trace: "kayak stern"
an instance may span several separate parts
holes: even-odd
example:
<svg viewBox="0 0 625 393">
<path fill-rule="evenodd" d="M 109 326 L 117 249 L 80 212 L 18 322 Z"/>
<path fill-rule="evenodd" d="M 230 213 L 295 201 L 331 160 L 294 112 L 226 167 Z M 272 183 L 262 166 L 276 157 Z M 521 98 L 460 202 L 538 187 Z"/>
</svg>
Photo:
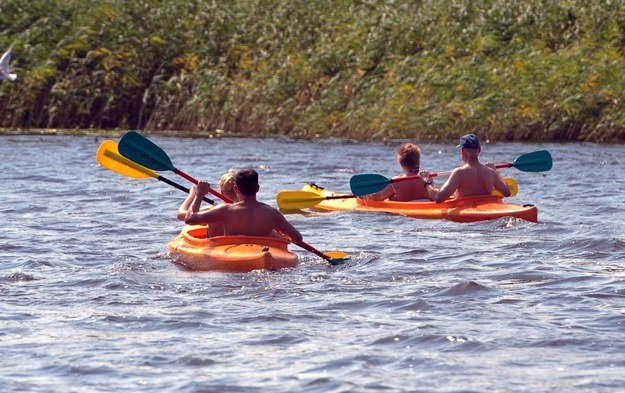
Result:
<svg viewBox="0 0 625 393">
<path fill-rule="evenodd" d="M 168 244 L 173 261 L 191 270 L 206 271 L 245 272 L 260 269 L 272 270 L 295 267 L 298 263 L 297 255 L 288 250 L 289 241 L 273 237 L 243 236 L 220 236 L 212 238 L 206 238 L 207 226 L 188 226 Z"/>
</svg>

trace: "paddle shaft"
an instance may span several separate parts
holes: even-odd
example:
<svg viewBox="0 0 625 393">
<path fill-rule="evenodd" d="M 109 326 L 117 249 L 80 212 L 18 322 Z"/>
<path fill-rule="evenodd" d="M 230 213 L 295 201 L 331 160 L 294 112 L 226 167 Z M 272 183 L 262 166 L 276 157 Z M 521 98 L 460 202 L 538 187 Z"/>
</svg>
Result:
<svg viewBox="0 0 625 393">
<path fill-rule="evenodd" d="M 181 185 L 163 177 L 159 175 L 157 179 L 178 189 L 187 193 L 187 195 L 190 191 L 189 189 Z M 215 203 L 214 201 L 206 197 L 202 197 L 204 201 L 214 205 Z"/>
<path fill-rule="evenodd" d="M 325 200 L 344 199 L 353 198 L 357 198 L 357 196 L 352 194 L 348 194 L 344 195 L 340 195 L 328 196 L 322 198 Z"/>
<path fill-rule="evenodd" d="M 104 155 L 116 161 L 140 171 L 142 170 L 141 166 L 137 164 L 133 161 L 125 157 L 110 150 L 104 150 Z M 161 176 L 155 173 L 150 170 L 149 174 L 146 170 L 146 174 L 157 179 L 182 191 L 189 193 L 189 189 L 175 182 Z M 204 196 L 203 200 L 211 204 L 215 204 L 214 201 Z"/>
<path fill-rule="evenodd" d="M 198 184 L 198 180 L 192 177 L 187 174 L 176 168 L 175 170 L 174 168 L 174 173 L 184 178 L 197 185 Z M 233 203 L 232 199 L 231 199 L 224 195 L 209 187 L 209 192 L 214 195 L 223 200 L 224 202 L 229 203 Z"/>
<path fill-rule="evenodd" d="M 414 176 L 410 176 L 390 179 L 389 183 L 405 181 L 412 180 L 416 179 L 420 177 L 419 175 L 412 175 Z M 429 178 L 440 177 L 438 176 L 445 177 L 450 176 L 452 172 L 448 170 L 448 172 L 433 173 L 429 173 Z M 500 164 L 496 164 L 495 167 L 498 168 L 507 168 L 512 167 L 512 163 L 502 163 Z"/>
<path fill-rule="evenodd" d="M 295 244 L 311 252 L 329 262 L 332 262 L 333 258 L 328 255 L 327 255 L 308 244 L 302 241 L 298 242 L 292 242 Z"/>
</svg>

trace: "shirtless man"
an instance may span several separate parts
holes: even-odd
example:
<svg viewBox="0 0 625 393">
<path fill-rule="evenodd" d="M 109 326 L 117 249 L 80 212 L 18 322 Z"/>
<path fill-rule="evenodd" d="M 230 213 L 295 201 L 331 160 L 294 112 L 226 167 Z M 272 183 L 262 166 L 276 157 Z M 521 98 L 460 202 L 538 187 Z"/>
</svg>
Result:
<svg viewBox="0 0 625 393">
<path fill-rule="evenodd" d="M 252 169 L 244 169 L 237 172 L 235 179 L 235 190 L 241 198 L 238 202 L 230 204 L 223 204 L 204 211 L 200 211 L 202 199 L 208 192 L 209 183 L 202 181 L 198 182 L 197 190 L 191 207 L 187 212 L 185 223 L 190 225 L 209 224 L 221 222 L 224 228 L 224 235 L 273 236 L 273 229 L 277 230 L 293 242 L 302 242 L 302 236 L 285 218 L 277 209 L 256 200 L 256 195 L 259 189 L 257 172 Z"/>
<path fill-rule="evenodd" d="M 472 134 L 467 134 L 460 138 L 461 155 L 465 164 L 453 170 L 449 178 L 439 190 L 432 184 L 432 180 L 428 179 L 424 184 L 425 189 L 431 198 L 438 203 L 443 201 L 455 193 L 456 198 L 484 195 L 491 195 L 494 186 L 504 197 L 508 197 L 511 193 L 508 186 L 505 182 L 493 163 L 480 164 L 478 157 L 481 151 L 480 143 L 476 135 Z M 420 176 L 424 179 L 428 178 L 429 174 L 427 171 L 421 171 Z"/>
<path fill-rule="evenodd" d="M 384 190 L 366 196 L 362 199 L 379 200 L 383 200 L 388 199 L 394 201 L 432 200 L 423 186 L 424 182 L 421 177 L 415 179 L 391 183 Z M 397 159 L 404 173 L 405 174 L 394 177 L 393 179 L 411 176 L 416 176 L 419 174 L 421 151 L 417 145 L 410 143 L 404 143 L 397 149 Z"/>
</svg>

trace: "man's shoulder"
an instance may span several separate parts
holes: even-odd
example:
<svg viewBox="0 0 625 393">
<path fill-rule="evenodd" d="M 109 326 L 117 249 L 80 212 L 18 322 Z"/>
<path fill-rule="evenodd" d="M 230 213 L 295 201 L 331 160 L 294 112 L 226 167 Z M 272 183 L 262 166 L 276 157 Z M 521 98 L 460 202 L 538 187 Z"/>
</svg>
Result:
<svg viewBox="0 0 625 393">
<path fill-rule="evenodd" d="M 264 202 L 256 200 L 255 203 L 254 207 L 256 208 L 269 209 L 273 209 L 273 207 L 268 204 Z"/>
<path fill-rule="evenodd" d="M 240 205 L 245 208 L 249 209 L 267 211 L 276 211 L 278 210 L 268 204 L 260 201 L 255 201 L 255 203 L 248 205 Z"/>
<path fill-rule="evenodd" d="M 466 164 L 465 165 L 455 168 L 450 175 L 450 179 L 454 179 L 454 181 L 463 181 L 474 178 L 479 177 L 479 170 Z"/>
<path fill-rule="evenodd" d="M 451 175 L 460 175 L 466 173 L 468 169 L 470 169 L 466 164 L 455 168 L 451 171 Z"/>
</svg>

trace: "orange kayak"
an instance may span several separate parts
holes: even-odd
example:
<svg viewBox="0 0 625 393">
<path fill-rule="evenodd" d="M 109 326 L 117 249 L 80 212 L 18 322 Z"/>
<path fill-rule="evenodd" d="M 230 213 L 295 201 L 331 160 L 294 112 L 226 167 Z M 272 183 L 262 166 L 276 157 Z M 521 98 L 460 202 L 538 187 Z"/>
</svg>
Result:
<svg viewBox="0 0 625 393">
<path fill-rule="evenodd" d="M 501 196 L 488 195 L 458 199 L 450 199 L 440 203 L 429 201 L 403 202 L 391 201 L 374 201 L 351 197 L 343 199 L 332 199 L 324 200 L 311 209 L 319 211 L 338 211 L 336 210 L 383 212 L 423 219 L 444 219 L 456 222 L 471 222 L 498 219 L 504 217 L 516 217 L 532 222 L 537 222 L 538 211 L 535 205 L 519 205 L 504 203 Z M 308 184 L 302 188 L 303 191 L 314 192 L 323 197 L 344 195 L 349 196 L 350 194 L 335 193 L 313 184 Z"/>
<path fill-rule="evenodd" d="M 208 271 L 242 272 L 260 269 L 266 269 L 271 270 L 295 267 L 298 263 L 298 258 L 296 254 L 288 250 L 289 242 L 275 237 L 237 236 L 221 236 L 210 238 L 206 238 L 207 226 L 185 226 L 181 233 L 169 243 L 170 254 L 175 262 L 191 270 Z"/>
</svg>

